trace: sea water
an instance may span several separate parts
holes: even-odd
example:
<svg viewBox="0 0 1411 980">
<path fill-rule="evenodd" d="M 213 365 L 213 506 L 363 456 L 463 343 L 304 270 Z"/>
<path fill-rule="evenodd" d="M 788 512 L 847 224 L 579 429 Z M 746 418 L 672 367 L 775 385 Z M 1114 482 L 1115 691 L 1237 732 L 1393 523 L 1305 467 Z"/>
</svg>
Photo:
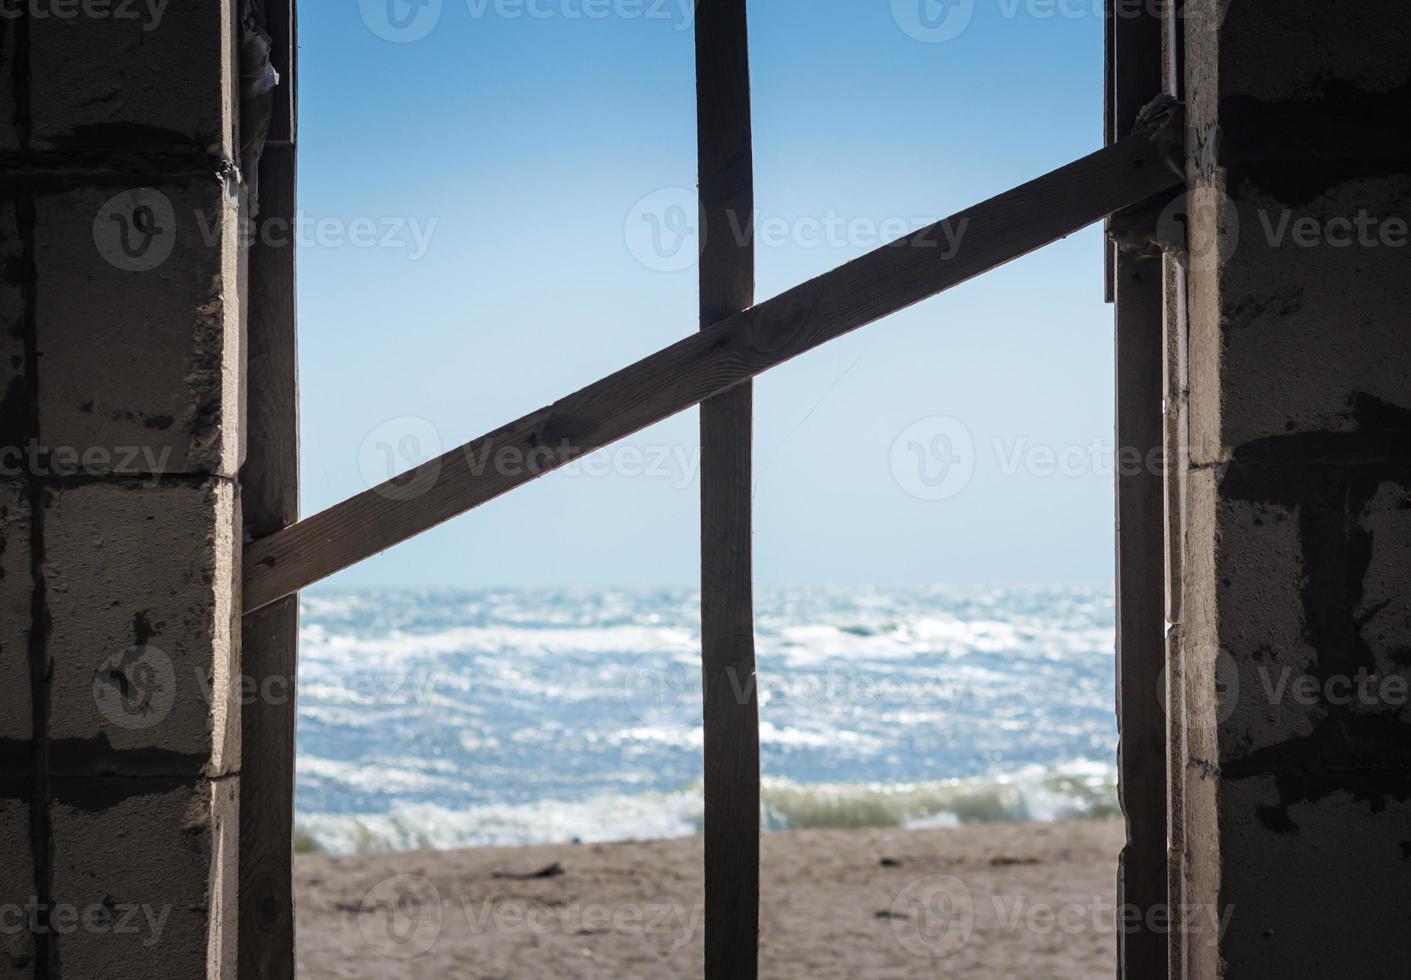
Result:
<svg viewBox="0 0 1411 980">
<path fill-rule="evenodd" d="M 654 838 L 698 833 L 703 814 L 699 594 L 691 591 L 533 590 L 482 591 L 390 590 L 311 593 L 303 598 L 298 696 L 297 818 L 302 846 L 337 852 Z M 878 826 L 934 827 L 989 820 L 1047 820 L 1110 815 L 1115 809 L 1114 619 L 1111 591 L 1068 588 L 925 589 L 761 589 L 756 598 L 758 676 L 731 679 L 724 697 L 758 697 L 766 829 Z"/>
</svg>

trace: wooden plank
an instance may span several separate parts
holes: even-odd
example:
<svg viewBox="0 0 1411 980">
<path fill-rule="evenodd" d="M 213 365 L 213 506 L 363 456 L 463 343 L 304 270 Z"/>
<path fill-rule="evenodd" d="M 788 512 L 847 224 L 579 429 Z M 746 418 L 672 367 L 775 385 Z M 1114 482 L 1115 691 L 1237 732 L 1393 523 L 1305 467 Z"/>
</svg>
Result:
<svg viewBox="0 0 1411 980">
<path fill-rule="evenodd" d="M 1165 531 L 1166 620 L 1172 625 L 1167 634 L 1165 692 L 1167 803 L 1167 903 L 1172 910 L 1184 908 L 1185 829 L 1184 824 L 1184 761 L 1187 756 L 1184 720 L 1184 666 L 1181 653 L 1184 612 L 1183 579 L 1186 480 L 1181 461 L 1189 458 L 1187 380 L 1187 347 L 1185 273 L 1173 256 L 1163 257 L 1165 327 L 1163 388 L 1167 406 L 1163 421 L 1165 440 Z M 1174 925 L 1168 940 L 1168 977 L 1184 977 L 1185 973 L 1183 930 Z"/>
<path fill-rule="evenodd" d="M 760 802 L 760 768 L 752 590 L 752 382 L 748 381 L 701 403 L 701 560 L 705 837 L 705 977 L 709 980 L 752 980 L 758 973 Z M 754 207 L 746 0 L 700 0 L 695 16 L 699 183 L 704 236 L 699 268 L 701 325 L 704 329 L 754 304 Z"/>
<path fill-rule="evenodd" d="M 1119 907 L 1137 907 L 1143 910 L 1164 907 L 1168 896 L 1165 716 L 1158 694 L 1164 681 L 1165 647 L 1164 485 L 1160 471 L 1146 464 L 1163 445 L 1163 418 L 1160 398 L 1164 348 L 1161 326 L 1161 259 L 1135 259 L 1119 253 L 1116 284 L 1117 444 L 1120 448 L 1117 484 L 1117 654 L 1120 794 L 1128 838 L 1120 857 Z M 1136 980 L 1166 976 L 1167 965 L 1165 931 L 1135 927 L 1118 931 L 1122 976 Z"/>
<path fill-rule="evenodd" d="M 1163 256 L 1164 358 L 1165 438 L 1166 618 L 1171 627 L 1167 632 L 1166 656 L 1167 902 L 1170 909 L 1186 908 L 1184 881 L 1186 861 L 1184 762 L 1188 755 L 1185 733 L 1184 663 L 1181 651 L 1184 635 L 1184 533 L 1186 514 L 1184 460 L 1189 459 L 1188 414 L 1188 321 L 1185 271 L 1174 255 Z M 1184 0 L 1167 0 L 1163 8 L 1163 91 L 1179 99 L 1184 99 Z M 1178 978 L 1186 976 L 1185 929 L 1174 922 L 1167 940 L 1168 977 Z"/>
<path fill-rule="evenodd" d="M 1163 268 L 1160 251 L 1153 246 L 1144 251 L 1120 250 L 1115 263 L 1116 445 L 1121 459 L 1141 459 L 1140 466 L 1118 466 L 1116 481 L 1117 690 L 1119 733 L 1119 788 L 1128 837 L 1119 859 L 1118 907 L 1139 907 L 1142 923 L 1152 922 L 1149 911 L 1164 908 L 1168 898 L 1166 721 L 1158 693 L 1164 681 L 1165 643 L 1164 481 L 1160 471 L 1145 462 L 1160 457 L 1164 444 L 1163 388 L 1164 362 Z M 1164 91 L 1163 26 L 1159 9 L 1121 6 L 1112 21 L 1112 115 L 1116 138 L 1132 132 L 1142 107 Z M 1119 976 L 1136 980 L 1167 976 L 1169 929 L 1140 926 L 1119 929 Z"/>
<path fill-rule="evenodd" d="M 242 707 L 242 770 L 240 788 L 240 898 L 238 924 L 238 975 L 241 980 L 294 980 L 296 973 L 296 922 L 294 902 L 293 859 L 299 598 L 292 594 L 242 620 L 242 672 L 261 694 Z M 242 509 L 246 535 L 255 540 L 293 524 L 298 518 L 298 437 L 296 251 L 292 241 L 275 247 L 258 235 L 249 252 L 245 428 L 247 453 L 241 469 Z M 265 0 L 263 20 L 272 37 L 271 60 L 281 79 L 275 95 L 268 139 L 260 163 L 261 222 L 283 219 L 292 223 L 296 213 L 297 30 L 295 0 Z"/>
<path fill-rule="evenodd" d="M 1117 141 L 1113 94 L 1115 77 L 1114 58 L 1115 11 L 1113 7 L 1116 0 L 1107 0 L 1104 4 L 1104 94 L 1103 110 L 1104 145 L 1109 145 Z M 1103 245 L 1104 267 L 1104 298 L 1107 303 L 1115 302 L 1116 245 L 1104 234 Z M 1110 231 L 1110 222 L 1106 222 L 1105 230 Z"/>
<path fill-rule="evenodd" d="M 298 618 L 298 597 L 292 594 L 242 619 L 242 670 L 259 694 L 243 706 L 240 838 L 239 973 L 240 980 L 295 980 L 295 927 L 293 881 L 293 838 Z M 291 525 L 298 517 L 298 449 L 295 293 L 295 249 L 292 242 L 276 248 L 261 240 L 250 251 L 248 338 L 247 457 L 241 471 L 242 499 L 246 533 L 256 539 Z M 261 162 L 262 221 L 295 216 L 295 148 L 287 144 L 267 147 Z"/>
<path fill-rule="evenodd" d="M 241 980 L 294 980 L 296 973 L 296 928 L 293 875 L 293 833 L 295 781 L 298 597 L 292 594 L 242 620 L 242 672 L 260 694 L 242 707 L 242 760 L 240 815 L 240 897 L 238 927 L 238 975 Z M 249 253 L 245 429 L 247 453 L 241 471 L 242 508 L 246 535 L 257 540 L 298 520 L 298 437 L 296 251 L 292 241 L 276 247 L 257 235 Z M 266 0 L 263 19 L 272 37 L 271 61 L 280 75 L 267 142 L 260 163 L 261 222 L 296 218 L 296 177 L 297 38 L 295 0 Z"/>
<path fill-rule="evenodd" d="M 255 610 L 441 523 L 588 453 L 703 401 L 815 347 L 1019 257 L 1179 183 L 1165 161 L 1170 142 L 1144 131 L 872 252 L 678 342 L 563 399 L 250 546 L 245 557 L 245 611 Z M 946 232 L 960 239 L 953 251 L 947 244 Z"/>
<path fill-rule="evenodd" d="M 296 141 L 298 88 L 297 57 L 298 44 L 296 6 L 295 0 L 266 0 L 267 8 L 266 23 L 272 38 L 272 63 L 282 79 L 277 91 L 268 140 L 270 145 L 292 144 Z"/>
</svg>

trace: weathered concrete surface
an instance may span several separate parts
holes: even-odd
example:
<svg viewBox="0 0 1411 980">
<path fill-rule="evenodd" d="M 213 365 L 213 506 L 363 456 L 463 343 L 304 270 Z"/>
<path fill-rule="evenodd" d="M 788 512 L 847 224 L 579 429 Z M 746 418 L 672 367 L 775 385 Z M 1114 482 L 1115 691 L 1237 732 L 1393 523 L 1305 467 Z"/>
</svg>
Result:
<svg viewBox="0 0 1411 980">
<path fill-rule="evenodd" d="M 1206 355 L 1192 366 L 1193 386 L 1199 393 L 1192 419 L 1192 457 L 1197 464 L 1227 460 L 1234 446 L 1291 432 L 1353 431 L 1349 400 L 1358 394 L 1392 402 L 1405 401 L 1406 371 L 1398 356 L 1384 356 L 1405 347 L 1407 324 L 1377 310 L 1411 309 L 1411 285 L 1407 256 L 1411 241 L 1411 174 L 1353 178 L 1330 186 L 1307 201 L 1280 201 L 1280 188 L 1252 182 L 1231 188 L 1229 171 L 1224 175 L 1225 248 L 1234 253 L 1219 271 L 1218 295 L 1227 298 L 1217 322 L 1202 317 L 1191 326 Z M 1223 374 L 1259 375 L 1260 384 L 1220 387 L 1214 379 Z"/>
<path fill-rule="evenodd" d="M 25 387 L 26 351 L 26 312 L 22 288 L 24 256 L 16 200 L 0 197 L 0 447 L 19 447 L 24 440 L 27 411 L 27 395 Z M 11 478 L 18 478 L 19 473 L 10 472 Z"/>
<path fill-rule="evenodd" d="M 219 780 L 92 778 L 60 778 L 53 780 L 51 812 L 54 858 L 51 871 L 54 908 L 72 909 L 81 924 L 85 915 L 95 919 L 56 938 L 62 976 L 142 980 L 158 977 L 234 977 L 235 899 L 238 825 L 238 781 L 234 776 Z"/>
<path fill-rule="evenodd" d="M 37 338 L 45 382 L 40 424 L 48 448 L 67 453 L 68 469 L 84 474 L 215 473 L 234 476 L 239 467 L 240 332 L 238 203 L 232 185 L 211 175 L 156 186 L 106 185 L 39 197 L 36 208 Z"/>
<path fill-rule="evenodd" d="M 170 0 L 164 4 L 142 0 L 136 3 L 111 3 L 107 16 L 86 16 L 79 4 L 44 4 L 49 8 L 69 7 L 74 15 L 29 19 L 31 76 L 44 81 L 29 92 L 33 125 L 30 143 L 35 150 L 67 152 L 138 150 L 193 151 L 216 158 L 231 157 L 236 75 L 229 29 L 234 17 L 231 0 Z"/>
<path fill-rule="evenodd" d="M 1403 484 L 1387 481 L 1377 486 L 1359 519 L 1359 532 L 1364 535 L 1370 549 L 1362 582 L 1361 604 L 1353 611 L 1360 626 L 1359 634 L 1372 658 L 1377 673 L 1388 675 L 1411 668 L 1411 584 L 1407 578 L 1407 570 L 1411 568 L 1411 536 L 1407 527 L 1411 498 Z"/>
<path fill-rule="evenodd" d="M 1192 452 L 1196 463 L 1224 460 L 1234 445 L 1287 432 L 1348 429 L 1347 400 L 1358 392 L 1393 401 L 1406 396 L 1404 365 L 1380 352 L 1404 350 L 1405 322 L 1386 314 L 1411 299 L 1405 230 L 1411 193 L 1406 130 L 1391 123 L 1411 101 L 1411 25 L 1399 0 L 1283 5 L 1193 0 L 1187 31 L 1187 94 L 1193 149 L 1200 167 L 1193 286 L 1206 304 L 1221 296 L 1221 310 L 1207 308 L 1191 318 Z M 1332 219 L 1355 219 L 1362 209 L 1380 221 L 1374 245 L 1341 245 L 1342 225 L 1328 226 Z M 1312 218 L 1334 241 L 1302 246 L 1293 227 Z M 1222 364 L 1228 371 L 1260 371 L 1260 385 L 1219 385 Z M 1217 264 L 1210 238 L 1218 225 L 1229 260 Z"/>
<path fill-rule="evenodd" d="M 237 123 L 236 0 L 88 3 L 10 3 L 0 21 L 0 397 L 0 803 L 0 978 L 223 977 L 235 975 L 239 738 L 237 588 L 242 387 L 242 201 L 233 151 Z M 5 929 L 7 907 L 40 910 L 19 932 Z"/>
<path fill-rule="evenodd" d="M 1260 460 L 1261 442 L 1237 448 L 1228 468 L 1197 470 L 1191 481 L 1185 650 L 1187 753 L 1183 798 L 1187 851 L 1186 900 L 1231 913 L 1231 928 L 1192 976 L 1266 976 L 1391 975 L 1408 954 L 1411 896 L 1411 629 L 1405 586 L 1411 576 L 1411 412 L 1374 402 L 1354 410 L 1355 432 L 1278 437 L 1313 441 L 1303 460 Z M 1338 929 L 1328 929 L 1331 907 L 1338 908 Z"/>
<path fill-rule="evenodd" d="M 1186 25 L 1187 83 L 1193 174 L 1188 276 L 1189 468 L 1186 474 L 1181 597 L 1184 770 L 1180 784 L 1183 900 L 1229 918 L 1227 930 L 1188 931 L 1184 944 L 1186 977 L 1402 976 L 1411 957 L 1411 603 L 1411 241 L 1411 157 L 1405 128 L 1388 122 L 1411 114 L 1411 24 L 1400 2 L 1268 4 L 1192 0 Z"/>
<path fill-rule="evenodd" d="M 136 481 L 90 483 L 54 491 L 45 516 L 52 712 L 49 721 L 51 771 L 61 774 L 107 773 L 212 776 L 236 771 L 239 759 L 239 720 L 233 562 L 238 538 L 234 488 L 227 480 L 145 486 Z"/>
<path fill-rule="evenodd" d="M 21 131 L 18 109 L 24 100 L 13 84 L 0 85 L 0 154 L 17 152 L 21 147 Z M 15 64 L 18 52 L 16 25 L 12 21 L 0 20 L 0 66 L 6 69 Z"/>
<path fill-rule="evenodd" d="M 31 854 L 30 804 L 26 798 L 15 798 L 18 792 L 28 793 L 28 769 L 11 769 L 7 766 L 0 778 L 0 853 L 5 857 L 0 862 L 0 905 L 6 918 L 0 925 L 0 980 L 25 980 L 33 976 L 35 948 L 33 938 L 28 928 L 15 928 L 35 893 L 34 870 Z"/>
<path fill-rule="evenodd" d="M 1405 799 L 1339 788 L 1318 799 L 1297 802 L 1285 809 L 1286 790 L 1275 775 L 1225 781 L 1221 787 L 1220 807 L 1228 816 L 1222 823 L 1221 857 L 1224 894 L 1245 899 L 1230 906 L 1229 926 L 1221 943 L 1228 977 L 1405 977 L 1411 909 L 1403 900 L 1407 890 L 1407 828 L 1411 821 L 1411 804 Z M 1297 830 L 1271 834 L 1264 817 L 1272 811 L 1286 813 Z"/>
<path fill-rule="evenodd" d="M 35 943 L 27 928 L 15 928 L 36 891 L 29 803 L 33 790 L 33 730 L 30 646 L 32 581 L 29 508 L 23 483 L 0 478 L 0 980 L 18 980 L 32 976 Z"/>
<path fill-rule="evenodd" d="M 15 201 L 0 199 L 0 911 L 24 908 L 35 894 L 35 873 L 31 855 L 33 842 L 29 803 L 33 789 L 33 737 L 31 636 L 33 620 L 33 578 L 29 489 L 14 455 L 23 446 L 30 403 L 26 386 L 25 311 L 21 291 L 12 283 L 20 274 L 22 254 Z M 15 932 L 0 920 L 0 980 L 19 980 L 33 975 L 34 941 L 26 928 Z M 0 34 L 0 57 L 5 53 L 6 38 Z"/>
<path fill-rule="evenodd" d="M 32 619 L 32 580 L 29 507 L 24 485 L 16 481 L 0 479 L 0 760 L 12 761 L 27 752 L 32 735 L 30 636 Z"/>
</svg>

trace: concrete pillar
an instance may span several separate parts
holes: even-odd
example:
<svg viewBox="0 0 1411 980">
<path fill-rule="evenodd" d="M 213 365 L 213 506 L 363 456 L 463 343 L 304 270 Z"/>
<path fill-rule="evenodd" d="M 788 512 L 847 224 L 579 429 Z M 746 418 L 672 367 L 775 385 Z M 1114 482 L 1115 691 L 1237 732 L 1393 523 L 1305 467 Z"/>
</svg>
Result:
<svg viewBox="0 0 1411 980">
<path fill-rule="evenodd" d="M 234 975 L 240 745 L 238 595 L 242 374 L 242 247 L 234 0 L 171 0 L 163 4 L 10 4 L 0 26 L 0 60 L 7 80 L 0 101 L 0 386 L 5 401 L 0 464 L 0 761 L 0 979 L 217 977 Z"/>
<path fill-rule="evenodd" d="M 1180 614 L 1182 698 L 1181 880 L 1173 891 L 1185 904 L 1185 975 L 1193 977 L 1405 976 L 1411 945 L 1411 722 L 1406 685 L 1411 659 L 1411 430 L 1411 160 L 1404 121 L 1411 109 L 1411 26 L 1403 0 L 1261 2 L 1257 0 L 1187 0 L 1185 31 L 1192 181 L 1188 249 L 1188 418 Z"/>
</svg>

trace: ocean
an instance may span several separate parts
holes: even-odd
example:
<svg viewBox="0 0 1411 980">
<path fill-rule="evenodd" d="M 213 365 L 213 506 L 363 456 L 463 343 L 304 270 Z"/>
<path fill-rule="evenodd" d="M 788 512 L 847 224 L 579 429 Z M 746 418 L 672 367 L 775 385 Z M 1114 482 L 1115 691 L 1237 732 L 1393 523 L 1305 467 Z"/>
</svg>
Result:
<svg viewBox="0 0 1411 980">
<path fill-rule="evenodd" d="M 698 594 L 688 590 L 367 590 L 310 592 L 302 599 L 296 803 L 301 848 L 341 852 L 658 838 L 697 833 L 703 816 Z M 756 600 L 764 823 L 767 830 L 869 826 L 937 827 L 992 820 L 1052 820 L 1113 815 L 1115 811 L 1114 608 L 1110 590 L 1017 587 L 985 589 L 761 589 Z"/>
</svg>

